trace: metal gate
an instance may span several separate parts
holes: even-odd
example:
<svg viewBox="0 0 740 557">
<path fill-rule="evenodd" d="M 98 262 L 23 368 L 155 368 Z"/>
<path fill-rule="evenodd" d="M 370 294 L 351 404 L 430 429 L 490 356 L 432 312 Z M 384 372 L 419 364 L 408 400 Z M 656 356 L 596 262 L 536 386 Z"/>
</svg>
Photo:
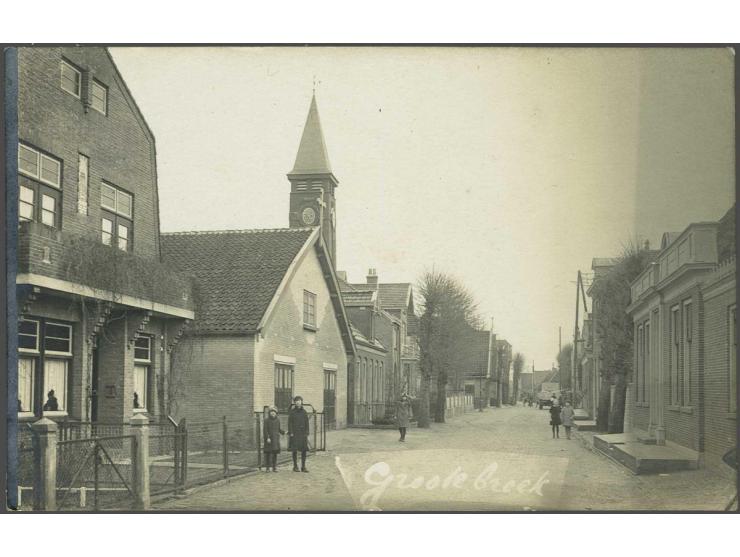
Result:
<svg viewBox="0 0 740 557">
<path fill-rule="evenodd" d="M 57 506 L 58 510 L 74 508 L 98 510 L 102 508 L 114 508 L 118 509 L 131 508 L 135 501 L 134 480 L 137 463 L 137 438 L 133 435 L 64 440 L 57 442 Z"/>
<path fill-rule="evenodd" d="M 324 391 L 323 396 L 324 408 L 325 424 L 327 428 L 334 428 L 336 423 L 336 371 L 330 370 L 324 370 Z"/>
</svg>

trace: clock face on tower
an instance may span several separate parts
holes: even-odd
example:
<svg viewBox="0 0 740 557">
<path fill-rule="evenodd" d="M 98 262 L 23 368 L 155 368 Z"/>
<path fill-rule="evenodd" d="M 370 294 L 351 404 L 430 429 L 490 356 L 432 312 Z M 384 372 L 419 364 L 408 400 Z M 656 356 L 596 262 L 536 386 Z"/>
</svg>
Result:
<svg viewBox="0 0 740 557">
<path fill-rule="evenodd" d="M 317 217 L 316 212 L 314 208 L 309 206 L 304 208 L 301 213 L 301 219 L 304 224 L 310 226 L 315 225 L 317 221 Z"/>
</svg>

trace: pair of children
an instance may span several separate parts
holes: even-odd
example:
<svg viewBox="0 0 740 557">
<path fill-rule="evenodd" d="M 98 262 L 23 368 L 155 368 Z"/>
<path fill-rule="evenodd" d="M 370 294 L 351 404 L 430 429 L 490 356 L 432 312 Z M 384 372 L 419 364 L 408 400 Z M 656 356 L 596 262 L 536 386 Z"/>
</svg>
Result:
<svg viewBox="0 0 740 557">
<path fill-rule="evenodd" d="M 297 395 L 293 400 L 293 405 L 289 412 L 288 427 L 289 444 L 288 448 L 292 453 L 294 472 L 308 472 L 306 465 L 306 458 L 308 449 L 309 417 L 303 406 L 303 398 Z M 281 450 L 279 437 L 287 432 L 282 430 L 278 415 L 278 409 L 274 406 L 270 406 L 267 417 L 264 421 L 263 440 L 263 448 L 266 459 L 265 471 L 277 472 L 277 456 Z M 297 459 L 298 451 L 301 455 L 301 467 L 299 470 Z"/>
<path fill-rule="evenodd" d="M 571 405 L 570 401 L 566 401 L 564 407 L 560 408 L 559 400 L 555 399 L 550 409 L 550 413 L 551 417 L 550 424 L 552 427 L 552 432 L 553 438 L 559 438 L 559 426 L 562 425 L 565 427 L 567 439 L 571 439 L 571 429 L 573 426 L 574 414 L 574 410 Z"/>
</svg>

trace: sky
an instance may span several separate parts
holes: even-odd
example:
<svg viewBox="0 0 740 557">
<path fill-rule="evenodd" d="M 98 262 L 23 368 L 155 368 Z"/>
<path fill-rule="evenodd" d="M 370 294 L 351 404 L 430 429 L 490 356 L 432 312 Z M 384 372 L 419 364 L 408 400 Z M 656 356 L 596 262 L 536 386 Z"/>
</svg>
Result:
<svg viewBox="0 0 740 557">
<path fill-rule="evenodd" d="M 482 319 L 538 369 L 548 368 L 556 360 L 559 326 L 565 344 L 573 335 L 576 271 L 591 272 L 591 258 L 617 256 L 630 239 L 658 246 L 663 232 L 682 230 L 691 222 L 719 219 L 734 204 L 734 96 L 733 53 L 728 49 L 610 49 L 387 47 L 141 47 L 110 50 L 156 138 L 161 231 L 208 230 L 288 227 L 289 183 L 285 175 L 292 169 L 314 87 L 331 166 L 340 183 L 337 193 L 337 268 L 346 271 L 351 282 L 363 282 L 369 268 L 376 268 L 381 282 L 415 282 L 430 268 L 455 275 L 476 297 Z"/>
</svg>

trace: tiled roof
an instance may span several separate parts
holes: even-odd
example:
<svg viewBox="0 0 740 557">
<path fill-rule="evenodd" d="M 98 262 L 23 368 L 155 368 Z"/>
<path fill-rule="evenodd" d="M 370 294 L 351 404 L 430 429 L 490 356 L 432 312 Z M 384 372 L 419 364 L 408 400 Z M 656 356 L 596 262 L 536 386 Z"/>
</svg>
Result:
<svg viewBox="0 0 740 557">
<path fill-rule="evenodd" d="M 386 351 L 388 350 L 385 347 L 381 342 L 376 339 L 372 341 L 367 338 L 361 331 L 354 326 L 355 325 L 350 324 L 351 331 L 353 336 L 356 343 L 367 345 L 379 350 Z"/>
<path fill-rule="evenodd" d="M 196 324 L 198 330 L 205 332 L 250 332 L 256 329 L 288 269 L 313 232 L 310 228 L 289 229 L 240 230 L 201 232 L 169 233 L 161 236 L 162 259 L 184 273 L 195 277 L 198 287 L 197 291 Z"/>
<path fill-rule="evenodd" d="M 345 306 L 370 306 L 374 304 L 377 295 L 375 291 L 369 290 L 364 291 L 354 290 L 342 290 L 342 296 Z"/>
<path fill-rule="evenodd" d="M 379 301 L 382 308 L 386 310 L 396 310 L 407 309 L 411 292 L 412 285 L 409 283 L 378 283 L 377 288 L 379 296 Z M 369 284 L 348 284 L 348 287 L 355 290 L 365 290 L 369 289 Z"/>
</svg>

